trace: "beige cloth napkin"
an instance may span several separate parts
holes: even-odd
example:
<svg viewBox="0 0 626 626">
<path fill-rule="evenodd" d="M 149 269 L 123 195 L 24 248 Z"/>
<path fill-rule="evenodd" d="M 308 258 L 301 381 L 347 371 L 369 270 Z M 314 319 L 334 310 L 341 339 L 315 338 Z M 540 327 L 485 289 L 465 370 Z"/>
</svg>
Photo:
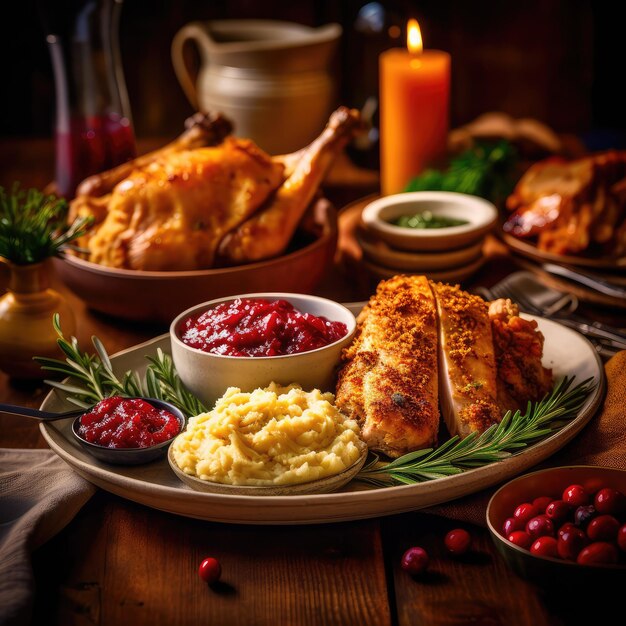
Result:
<svg viewBox="0 0 626 626">
<path fill-rule="evenodd" d="M 67 525 L 96 490 L 93 486 L 77 474 L 63 461 L 50 450 L 0 449 L 0 626 L 29 624 L 31 615 L 34 580 L 31 564 L 30 553 L 51 538 Z"/>
<path fill-rule="evenodd" d="M 609 360 L 605 366 L 607 381 L 607 394 L 603 405 L 599 412 L 572 442 L 537 468 L 570 465 L 596 465 L 626 470 L 626 351 L 621 351 Z M 485 513 L 488 501 L 497 487 L 446 504 L 427 509 L 426 512 L 485 526 Z"/>
</svg>

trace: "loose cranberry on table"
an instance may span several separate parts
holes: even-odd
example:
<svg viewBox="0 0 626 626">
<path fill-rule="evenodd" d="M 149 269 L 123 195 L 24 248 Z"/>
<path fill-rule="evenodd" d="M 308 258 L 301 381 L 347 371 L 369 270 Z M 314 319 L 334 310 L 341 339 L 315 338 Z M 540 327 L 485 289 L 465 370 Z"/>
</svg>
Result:
<svg viewBox="0 0 626 626">
<path fill-rule="evenodd" d="M 562 500 L 576 507 L 589 504 L 590 500 L 590 496 L 583 486 L 574 483 L 565 489 L 562 496 Z"/>
<path fill-rule="evenodd" d="M 557 550 L 558 554 L 561 558 L 574 561 L 583 548 L 589 543 L 587 537 L 583 531 L 570 523 L 567 528 L 559 529 L 559 536 L 557 542 Z"/>
<path fill-rule="evenodd" d="M 198 572 L 199 576 L 208 584 L 213 584 L 219 580 L 221 576 L 221 566 L 218 560 L 212 557 L 207 557 L 200 564 Z"/>
<path fill-rule="evenodd" d="M 617 549 L 613 544 L 605 542 L 596 542 L 590 544 L 578 553 L 577 562 L 582 565 L 609 564 L 616 564 L 618 559 Z"/>
<path fill-rule="evenodd" d="M 619 516 L 626 513 L 626 496 L 619 491 L 611 488 L 602 488 L 596 495 L 594 501 L 595 509 L 602 514 L 607 514 L 615 516 Z"/>
<path fill-rule="evenodd" d="M 467 552 L 471 543 L 471 536 L 465 529 L 454 529 L 446 534 L 444 541 L 446 547 L 449 552 L 454 555 L 461 555 Z"/>
<path fill-rule="evenodd" d="M 429 561 L 429 557 L 427 553 L 423 548 L 416 546 L 408 549 L 403 555 L 401 561 L 401 566 L 403 570 L 412 575 L 417 575 L 422 573 L 427 569 Z"/>
<path fill-rule="evenodd" d="M 587 536 L 593 541 L 615 541 L 620 527 L 620 525 L 617 519 L 611 515 L 599 515 L 590 521 L 587 527 Z"/>
<path fill-rule="evenodd" d="M 533 542 L 530 548 L 530 552 L 538 556 L 557 558 L 558 556 L 557 545 L 557 541 L 554 537 L 548 536 L 541 536 Z"/>
<path fill-rule="evenodd" d="M 552 521 L 544 515 L 539 515 L 529 520 L 526 525 L 526 531 L 531 537 L 535 538 L 548 535 L 549 536 L 554 536 L 554 527 Z"/>
</svg>

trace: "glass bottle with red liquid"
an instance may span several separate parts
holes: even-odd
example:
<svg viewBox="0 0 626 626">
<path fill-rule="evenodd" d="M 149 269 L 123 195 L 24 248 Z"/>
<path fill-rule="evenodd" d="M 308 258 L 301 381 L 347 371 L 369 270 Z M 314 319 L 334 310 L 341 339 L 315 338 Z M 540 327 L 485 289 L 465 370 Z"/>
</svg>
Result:
<svg viewBox="0 0 626 626">
<path fill-rule="evenodd" d="M 134 157 L 136 148 L 118 42 L 119 22 L 123 0 L 43 0 L 40 4 L 53 69 L 56 95 L 56 184 L 59 195 L 71 198 L 80 182 L 88 176 L 111 168 Z"/>
</svg>

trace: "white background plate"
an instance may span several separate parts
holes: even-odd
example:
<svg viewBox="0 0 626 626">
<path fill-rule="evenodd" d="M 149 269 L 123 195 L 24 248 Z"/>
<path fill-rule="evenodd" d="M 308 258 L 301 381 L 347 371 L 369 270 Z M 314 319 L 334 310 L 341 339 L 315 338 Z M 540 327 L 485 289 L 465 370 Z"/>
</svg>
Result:
<svg viewBox="0 0 626 626">
<path fill-rule="evenodd" d="M 323 523 L 360 519 L 400 513 L 446 502 L 478 491 L 516 476 L 555 453 L 575 436 L 594 415 L 603 398 L 605 385 L 603 368 L 600 360 L 590 343 L 578 333 L 551 321 L 536 318 L 540 329 L 545 336 L 544 365 L 552 368 L 557 379 L 567 375 L 575 375 L 578 383 L 588 378 L 595 378 L 596 386 L 576 418 L 565 427 L 550 437 L 502 461 L 453 476 L 413 485 L 371 489 L 355 481 L 337 493 L 300 496 L 265 497 L 221 495 L 192 491 L 173 474 L 165 458 L 147 465 L 134 467 L 116 467 L 103 464 L 94 459 L 73 440 L 70 429 L 72 419 L 39 425 L 44 437 L 52 449 L 82 476 L 99 487 L 123 497 L 154 508 L 186 516 L 212 521 L 252 524 L 290 524 Z M 143 373 L 146 365 L 145 356 L 155 354 L 158 347 L 169 353 L 169 336 L 165 335 L 119 353 L 112 360 L 115 370 L 122 372 L 133 369 Z M 73 408 L 54 390 L 44 399 L 42 410 L 61 411 Z"/>
</svg>

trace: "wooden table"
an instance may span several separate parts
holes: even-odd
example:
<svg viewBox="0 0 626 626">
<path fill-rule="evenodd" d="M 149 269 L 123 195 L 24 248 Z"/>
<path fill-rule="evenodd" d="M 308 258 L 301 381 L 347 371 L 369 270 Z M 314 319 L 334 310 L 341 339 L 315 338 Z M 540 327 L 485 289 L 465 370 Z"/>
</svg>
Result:
<svg viewBox="0 0 626 626">
<path fill-rule="evenodd" d="M 100 490 L 65 529 L 32 555 L 37 584 L 34 624 L 164 625 L 209 624 L 218 626 L 241 625 L 357 625 L 361 626 L 478 624 L 487 626 L 601 623 L 602 608 L 609 610 L 601 589 L 590 588 L 587 595 L 549 593 L 517 577 L 497 555 L 486 530 L 418 512 L 366 521 L 316 526 L 271 527 L 226 525 L 186 519 L 142 506 Z M 163 330 L 108 318 L 91 312 L 61 285 L 56 286 L 68 296 L 77 314 L 79 341 L 85 346 L 92 334 L 99 335 L 111 353 L 146 340 Z M 5 167 L 0 184 L 10 183 L 11 178 L 39 185 L 50 178 L 52 146 L 44 140 L 34 148 L 29 141 L 2 146 L 0 161 Z M 376 175 L 356 170 L 344 159 L 329 182 L 326 193 L 339 204 L 375 191 Z M 0 418 L 0 447 L 46 448 L 36 423 L 3 414 Z M 6 402 L 38 407 L 47 391 L 42 384 L 12 382 L 0 373 L 0 399 Z M 429 573 L 414 580 L 400 569 L 401 554 L 412 545 L 423 545 L 432 557 Z M 452 559 L 443 552 L 443 538 L 448 529 L 465 526 L 473 536 L 473 549 L 467 557 Z M 197 576 L 198 563 L 209 554 L 219 559 L 224 570 L 221 584 L 208 588 Z M 474 280 L 488 285 L 515 267 L 506 256 L 488 264 Z M 347 280 L 320 285 L 320 293 L 334 293 L 340 299 Z M 33 165 L 28 159 L 33 153 L 39 156 Z"/>
</svg>

